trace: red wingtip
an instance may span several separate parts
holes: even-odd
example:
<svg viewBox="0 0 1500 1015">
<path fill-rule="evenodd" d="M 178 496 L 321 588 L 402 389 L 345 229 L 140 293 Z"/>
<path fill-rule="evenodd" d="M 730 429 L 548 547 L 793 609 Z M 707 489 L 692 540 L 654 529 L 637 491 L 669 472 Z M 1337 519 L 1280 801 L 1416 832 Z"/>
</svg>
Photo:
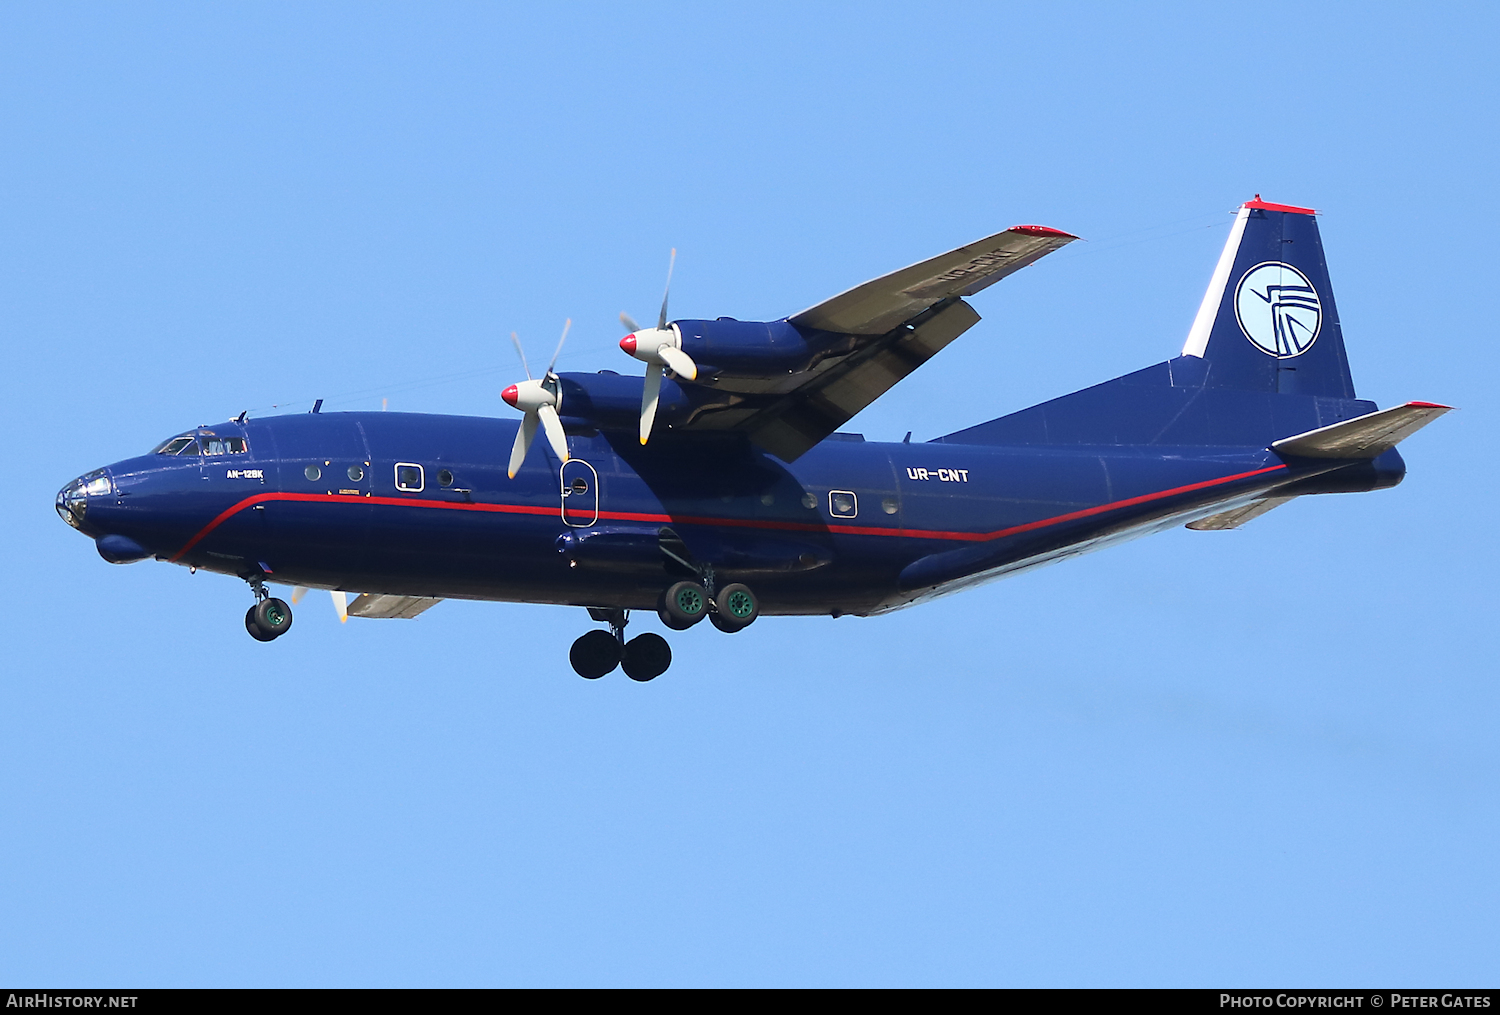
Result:
<svg viewBox="0 0 1500 1015">
<path fill-rule="evenodd" d="M 1017 225 L 1012 227 L 1007 231 L 1023 233 L 1027 235 L 1063 237 L 1076 240 L 1077 236 L 1049 227 L 1037 225 Z"/>
<path fill-rule="evenodd" d="M 1267 202 L 1263 201 L 1258 193 L 1253 200 L 1245 203 L 1243 207 L 1257 209 L 1314 215 L 1318 213 L 1315 209 Z"/>
<path fill-rule="evenodd" d="M 619 343 L 620 348 L 628 354 L 634 356 L 637 346 L 637 340 L 633 333 L 621 339 Z"/>
<path fill-rule="evenodd" d="M 513 384 L 502 391 L 501 396 L 504 401 L 515 408 L 519 397 L 518 386 Z"/>
</svg>

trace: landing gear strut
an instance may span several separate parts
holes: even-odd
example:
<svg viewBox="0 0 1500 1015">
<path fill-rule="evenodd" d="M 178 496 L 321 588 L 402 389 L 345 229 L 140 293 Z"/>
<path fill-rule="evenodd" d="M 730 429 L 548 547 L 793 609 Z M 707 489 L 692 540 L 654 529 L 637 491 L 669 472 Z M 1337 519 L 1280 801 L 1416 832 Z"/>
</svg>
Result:
<svg viewBox="0 0 1500 1015">
<path fill-rule="evenodd" d="M 667 670 L 672 660 L 669 644 L 659 635 L 646 633 L 626 641 L 623 630 L 628 622 L 628 611 L 621 609 L 607 609 L 589 608 L 590 615 L 596 620 L 608 621 L 610 631 L 596 630 L 585 633 L 575 641 L 570 651 L 570 662 L 577 673 L 587 679 L 599 679 L 619 666 L 630 679 L 643 682 L 651 680 Z"/>
<path fill-rule="evenodd" d="M 284 600 L 269 596 L 263 579 L 258 576 L 249 580 L 257 601 L 245 614 L 245 625 L 249 634 L 258 641 L 269 642 L 286 633 L 292 625 L 292 609 Z"/>
</svg>

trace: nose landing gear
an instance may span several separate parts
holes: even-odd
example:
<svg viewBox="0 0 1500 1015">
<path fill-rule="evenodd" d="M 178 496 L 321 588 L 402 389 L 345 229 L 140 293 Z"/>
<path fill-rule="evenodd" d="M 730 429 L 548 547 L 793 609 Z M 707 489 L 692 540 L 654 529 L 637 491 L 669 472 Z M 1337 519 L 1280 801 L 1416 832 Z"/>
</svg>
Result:
<svg viewBox="0 0 1500 1015">
<path fill-rule="evenodd" d="M 258 601 L 245 614 L 245 625 L 248 633 L 258 641 L 269 642 L 286 633 L 292 625 L 292 609 L 284 600 L 269 596 L 262 579 L 257 577 L 249 581 Z"/>
</svg>

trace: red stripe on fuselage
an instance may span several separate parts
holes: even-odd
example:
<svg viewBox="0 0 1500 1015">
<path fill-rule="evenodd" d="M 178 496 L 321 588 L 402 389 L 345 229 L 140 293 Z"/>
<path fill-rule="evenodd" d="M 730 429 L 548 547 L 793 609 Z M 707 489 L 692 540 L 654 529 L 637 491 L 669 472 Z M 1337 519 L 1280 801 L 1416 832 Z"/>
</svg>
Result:
<svg viewBox="0 0 1500 1015">
<path fill-rule="evenodd" d="M 598 520 L 697 525 L 890 537 L 894 536 L 955 541 L 988 541 L 1204 489 L 1288 468 L 1280 464 L 1147 494 L 984 533 L 880 527 L 663 514 L 598 511 Z M 558 514 L 557 507 L 439 501 L 428 499 L 380 496 L 354 497 L 347 495 L 269 492 L 249 496 L 223 511 L 192 537 L 169 561 L 176 562 L 221 524 L 242 510 L 271 501 L 364 504 L 541 516 Z M 594 513 L 587 511 L 574 511 L 569 514 L 577 519 Z"/>
</svg>

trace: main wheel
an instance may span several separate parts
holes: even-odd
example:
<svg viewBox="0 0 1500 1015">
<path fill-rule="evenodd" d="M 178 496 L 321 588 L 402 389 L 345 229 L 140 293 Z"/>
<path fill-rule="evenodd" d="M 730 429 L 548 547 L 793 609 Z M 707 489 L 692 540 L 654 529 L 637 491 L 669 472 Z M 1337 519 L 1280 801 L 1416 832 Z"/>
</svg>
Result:
<svg viewBox="0 0 1500 1015">
<path fill-rule="evenodd" d="M 570 663 L 579 675 L 587 679 L 597 679 L 612 671 L 619 665 L 624 649 L 612 633 L 601 630 L 591 630 L 575 640 L 570 651 Z"/>
<path fill-rule="evenodd" d="M 292 625 L 292 611 L 287 603 L 277 598 L 267 598 L 252 608 L 252 615 L 255 626 L 264 634 L 268 636 L 266 640 L 274 639 L 286 633 Z"/>
<path fill-rule="evenodd" d="M 739 583 L 731 583 L 720 590 L 715 600 L 716 612 L 710 617 L 716 628 L 727 633 L 733 633 L 747 627 L 758 617 L 759 609 L 758 600 L 748 587 Z"/>
<path fill-rule="evenodd" d="M 709 604 L 706 590 L 696 582 L 680 581 L 671 586 L 664 592 L 659 604 L 658 613 L 665 624 L 675 630 L 686 630 L 702 620 L 707 613 Z"/>
<path fill-rule="evenodd" d="M 625 644 L 621 666 L 627 676 L 636 681 L 643 682 L 651 680 L 667 670 L 672 659 L 670 647 L 665 639 L 653 633 L 644 633 Z"/>
<path fill-rule="evenodd" d="M 252 606 L 247 611 L 245 618 L 245 625 L 249 634 L 258 641 L 263 642 L 268 642 L 274 639 L 275 635 L 269 635 L 263 632 L 258 626 L 255 619 L 256 606 Z"/>
</svg>

